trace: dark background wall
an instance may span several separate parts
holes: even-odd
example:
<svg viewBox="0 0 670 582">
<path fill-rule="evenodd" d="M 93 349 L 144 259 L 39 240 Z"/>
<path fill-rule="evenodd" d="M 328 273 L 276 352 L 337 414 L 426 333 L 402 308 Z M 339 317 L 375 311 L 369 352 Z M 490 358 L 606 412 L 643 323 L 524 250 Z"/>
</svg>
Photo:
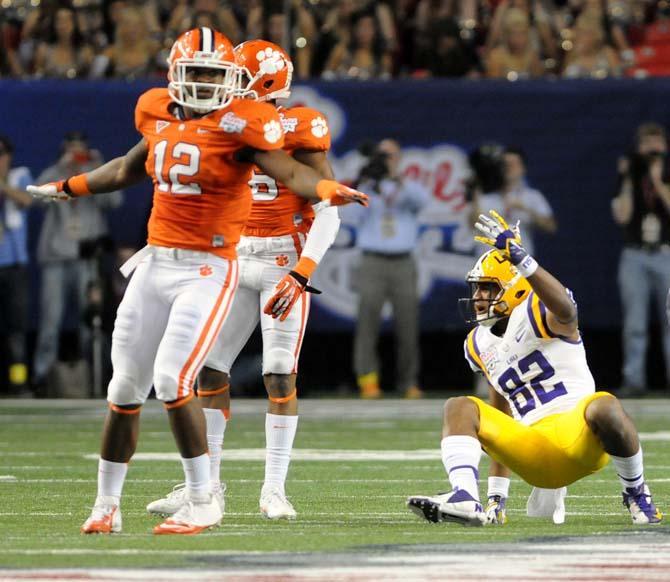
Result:
<svg viewBox="0 0 670 582">
<path fill-rule="evenodd" d="M 337 156 L 355 148 L 363 139 L 395 136 L 406 146 L 428 147 L 440 143 L 456 144 L 467 150 L 483 141 L 493 140 L 521 145 L 530 155 L 529 181 L 547 195 L 561 227 L 558 236 L 536 239 L 543 263 L 573 289 L 579 302 L 582 327 L 594 374 L 601 387 L 614 387 L 619 381 L 620 343 L 620 311 L 616 275 L 621 237 L 610 216 L 610 201 L 616 186 L 616 159 L 629 149 L 636 125 L 651 119 L 670 127 L 670 80 L 606 80 L 598 81 L 475 82 L 459 81 L 340 83 L 316 83 L 309 86 L 338 105 L 345 114 L 332 152 Z M 70 129 L 83 129 L 107 159 L 126 152 L 139 138 L 131 122 L 135 100 L 149 85 L 112 82 L 4 81 L 0 81 L 0 132 L 8 135 L 16 144 L 15 164 L 29 166 L 35 175 L 55 160 L 62 135 Z M 313 332 L 308 332 L 302 353 L 302 385 L 306 391 L 314 387 L 335 390 L 351 381 L 351 335 L 346 331 L 329 331 L 329 314 L 315 308 L 313 315 Z M 422 338 L 424 384 L 428 389 L 465 388 L 469 383 L 469 375 L 461 354 L 463 331 L 440 321 L 454 321 L 436 311 L 451 309 L 437 300 L 424 305 L 423 320 L 431 322 Z M 140 245 L 151 200 L 148 183 L 128 191 L 124 207 L 111 215 L 113 237 L 123 243 Z M 651 384 L 662 384 L 662 360 L 655 341 L 650 360 Z M 33 219 L 33 242 L 39 221 L 37 214 Z M 386 378 L 392 381 L 392 370 L 388 361 Z"/>
</svg>

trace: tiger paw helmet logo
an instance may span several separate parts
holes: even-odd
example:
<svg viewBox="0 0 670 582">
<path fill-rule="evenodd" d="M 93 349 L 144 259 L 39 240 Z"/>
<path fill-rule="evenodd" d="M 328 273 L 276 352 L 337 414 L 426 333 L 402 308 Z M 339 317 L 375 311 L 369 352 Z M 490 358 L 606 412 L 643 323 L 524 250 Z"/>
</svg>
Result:
<svg viewBox="0 0 670 582">
<path fill-rule="evenodd" d="M 289 262 L 289 259 L 287 255 L 281 254 L 283 255 L 278 255 L 275 260 L 277 265 L 281 267 L 287 266 Z"/>
<path fill-rule="evenodd" d="M 264 124 L 263 128 L 264 132 L 264 137 L 267 142 L 273 144 L 280 140 L 282 133 L 282 128 L 279 122 L 273 120 Z"/>
<path fill-rule="evenodd" d="M 207 265 L 202 265 L 199 270 L 200 276 L 203 277 L 207 277 L 212 275 L 213 271 L 212 267 L 206 264 Z"/>
<path fill-rule="evenodd" d="M 328 127 L 325 119 L 321 117 L 317 117 L 311 121 L 311 132 L 315 137 L 320 138 L 324 137 L 328 132 Z"/>
<path fill-rule="evenodd" d="M 275 74 L 286 67 L 286 61 L 280 52 L 268 47 L 256 53 L 256 57 L 259 63 L 259 69 L 262 74 Z"/>
</svg>

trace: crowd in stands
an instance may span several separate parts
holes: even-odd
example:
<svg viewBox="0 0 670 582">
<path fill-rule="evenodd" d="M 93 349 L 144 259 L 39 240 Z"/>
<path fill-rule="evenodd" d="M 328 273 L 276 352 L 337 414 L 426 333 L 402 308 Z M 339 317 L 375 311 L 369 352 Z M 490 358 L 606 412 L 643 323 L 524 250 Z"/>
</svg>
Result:
<svg viewBox="0 0 670 582">
<path fill-rule="evenodd" d="M 366 79 L 449 77 L 525 79 L 547 76 L 575 78 L 636 77 L 670 74 L 670 0 L 184 0 L 2 0 L 0 11 L 0 77 L 41 78 L 119 78 L 128 80 L 165 75 L 170 46 L 180 33 L 195 26 L 209 26 L 223 31 L 235 44 L 251 38 L 264 38 L 286 47 L 294 59 L 297 78 Z"/>
</svg>

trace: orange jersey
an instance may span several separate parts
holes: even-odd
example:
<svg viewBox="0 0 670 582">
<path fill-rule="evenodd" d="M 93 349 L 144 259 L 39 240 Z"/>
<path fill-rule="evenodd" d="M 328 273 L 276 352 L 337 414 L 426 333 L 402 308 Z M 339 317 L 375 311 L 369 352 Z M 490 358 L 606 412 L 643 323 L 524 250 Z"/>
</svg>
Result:
<svg viewBox="0 0 670 582">
<path fill-rule="evenodd" d="M 207 251 L 233 260 L 236 256 L 235 248 L 250 212 L 252 199 L 249 184 L 254 168 L 253 164 L 236 162 L 234 158 L 236 152 L 247 147 L 263 150 L 281 149 L 285 143 L 279 115 L 272 105 L 246 100 L 235 100 L 227 107 L 199 118 L 181 119 L 175 114 L 179 109 L 174 107 L 166 89 L 150 89 L 139 98 L 135 112 L 135 124 L 147 143 L 149 152 L 146 162 L 146 171 L 152 178 L 154 185 L 153 205 L 148 227 L 148 242 L 153 245 Z"/>
<path fill-rule="evenodd" d="M 253 198 L 251 214 L 244 230 L 244 235 L 261 237 L 276 236 L 308 231 L 315 216 L 310 202 L 289 190 L 285 185 L 277 182 L 272 178 L 256 170 L 251 183 Z M 297 150 L 320 151 L 328 151 L 330 147 L 330 133 L 325 116 L 318 111 L 307 107 L 295 107 L 278 110 L 285 136 L 284 150 L 291 155 Z"/>
</svg>

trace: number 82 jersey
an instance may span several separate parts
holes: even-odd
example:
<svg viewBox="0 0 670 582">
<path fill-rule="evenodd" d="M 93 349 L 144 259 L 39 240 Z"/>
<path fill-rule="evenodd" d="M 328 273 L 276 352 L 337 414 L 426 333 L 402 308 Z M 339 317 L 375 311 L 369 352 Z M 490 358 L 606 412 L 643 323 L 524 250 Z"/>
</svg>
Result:
<svg viewBox="0 0 670 582">
<path fill-rule="evenodd" d="M 473 329 L 468 335 L 464 345 L 465 357 L 473 370 L 484 374 L 492 387 L 508 401 L 515 419 L 526 425 L 530 425 L 547 416 L 571 410 L 583 397 L 595 392 L 595 384 L 587 363 L 582 338 L 576 341 L 554 334 L 547 325 L 546 318 L 547 309 L 532 291 L 527 298 L 513 310 L 503 336 L 496 336 L 490 328 L 480 325 Z"/>
</svg>

